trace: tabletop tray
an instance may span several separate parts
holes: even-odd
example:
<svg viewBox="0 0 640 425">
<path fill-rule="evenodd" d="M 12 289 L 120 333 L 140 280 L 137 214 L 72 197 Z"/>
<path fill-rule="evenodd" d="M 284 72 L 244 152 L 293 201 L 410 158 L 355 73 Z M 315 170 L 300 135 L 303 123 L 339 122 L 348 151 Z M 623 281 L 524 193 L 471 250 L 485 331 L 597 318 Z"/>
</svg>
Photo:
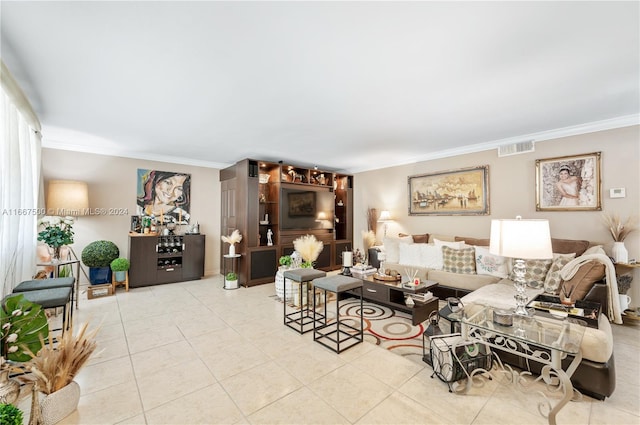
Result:
<svg viewBox="0 0 640 425">
<path fill-rule="evenodd" d="M 601 303 L 579 300 L 575 302 L 575 309 L 568 313 L 568 317 L 582 320 L 586 322 L 589 327 L 598 328 L 598 319 L 601 312 Z M 528 303 L 527 307 L 531 307 L 535 309 L 537 313 L 549 317 L 557 318 L 560 316 L 550 312 L 555 311 L 562 312 L 562 305 L 559 298 L 560 297 L 541 294 Z M 543 303 L 552 303 L 554 306 L 549 308 L 540 306 L 541 301 Z"/>
<path fill-rule="evenodd" d="M 375 280 L 384 281 L 388 281 L 395 282 L 401 280 L 401 276 L 399 275 L 397 276 L 381 275 L 377 273 L 373 275 L 373 277 Z"/>
</svg>

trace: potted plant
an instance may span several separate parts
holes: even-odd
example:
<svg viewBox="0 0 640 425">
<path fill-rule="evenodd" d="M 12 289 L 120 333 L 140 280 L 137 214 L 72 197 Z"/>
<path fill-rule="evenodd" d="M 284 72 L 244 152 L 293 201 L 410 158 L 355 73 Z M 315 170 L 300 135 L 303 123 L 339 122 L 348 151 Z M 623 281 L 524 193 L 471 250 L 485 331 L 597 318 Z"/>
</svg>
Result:
<svg viewBox="0 0 640 425">
<path fill-rule="evenodd" d="M 38 225 L 43 227 L 43 230 L 38 233 L 37 241 L 42 241 L 49 247 L 52 257 L 52 262 L 58 262 L 61 258 L 61 249 L 63 246 L 73 244 L 74 240 L 74 234 L 73 229 L 74 219 L 70 216 L 65 217 L 49 216 L 45 216 L 38 221 Z"/>
<path fill-rule="evenodd" d="M 31 351 L 27 351 L 31 359 L 25 366 L 27 370 L 31 372 L 30 379 L 33 383 L 32 402 L 32 414 L 41 413 L 41 422 L 33 423 L 55 424 L 73 412 L 77 408 L 80 396 L 80 386 L 74 379 L 96 349 L 97 343 L 95 337 L 99 329 L 99 327 L 87 333 L 88 323 L 83 323 L 75 335 L 71 330 L 64 333 L 55 345 L 50 334 L 47 345 L 42 339 L 42 348 L 35 354 Z"/>
<path fill-rule="evenodd" d="M 234 272 L 230 272 L 226 274 L 225 279 L 225 289 L 236 289 L 239 287 L 238 282 L 238 277 L 236 273 Z"/>
<path fill-rule="evenodd" d="M 110 264 L 110 268 L 114 273 L 116 282 L 124 282 L 126 279 L 126 273 L 130 267 L 130 263 L 128 259 L 120 257 L 113 260 Z"/>
<path fill-rule="evenodd" d="M 119 256 L 119 248 L 112 242 L 104 240 L 99 240 L 91 243 L 84 248 L 82 252 L 81 259 L 84 264 L 89 267 L 90 273 L 89 278 L 92 285 L 111 283 L 111 272 L 110 263 Z"/>
<path fill-rule="evenodd" d="M 282 269 L 288 269 L 292 264 L 292 259 L 290 255 L 284 255 L 279 258 L 279 264 Z"/>
<path fill-rule="evenodd" d="M 21 410 L 11 404 L 0 404 L 0 418 L 2 418 L 2 425 L 22 425 L 23 421 L 23 414 Z"/>
</svg>

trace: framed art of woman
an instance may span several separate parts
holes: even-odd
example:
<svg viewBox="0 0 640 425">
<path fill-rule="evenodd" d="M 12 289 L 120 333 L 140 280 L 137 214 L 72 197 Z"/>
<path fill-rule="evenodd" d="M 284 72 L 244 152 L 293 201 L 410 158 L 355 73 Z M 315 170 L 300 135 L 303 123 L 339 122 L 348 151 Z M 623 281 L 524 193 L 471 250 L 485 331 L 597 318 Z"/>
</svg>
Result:
<svg viewBox="0 0 640 425">
<path fill-rule="evenodd" d="M 578 211 L 601 210 L 602 206 L 601 195 L 601 181 L 600 172 L 601 152 L 595 152 L 584 154 L 542 159 L 536 160 L 536 211 Z"/>
<path fill-rule="evenodd" d="M 188 224 L 190 217 L 190 182 L 191 178 L 190 174 L 182 173 L 138 169 L 138 184 L 137 211 L 139 215 L 154 216 L 163 224 L 169 223 L 184 224 Z"/>
</svg>

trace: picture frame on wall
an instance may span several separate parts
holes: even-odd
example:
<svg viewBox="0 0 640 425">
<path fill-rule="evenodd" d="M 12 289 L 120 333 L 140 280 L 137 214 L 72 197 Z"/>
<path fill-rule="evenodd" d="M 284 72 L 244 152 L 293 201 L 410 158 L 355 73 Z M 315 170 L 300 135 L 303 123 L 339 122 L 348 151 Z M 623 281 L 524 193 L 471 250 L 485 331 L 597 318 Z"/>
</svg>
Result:
<svg viewBox="0 0 640 425">
<path fill-rule="evenodd" d="M 288 215 L 291 217 L 297 217 L 314 216 L 316 208 L 316 193 L 313 191 L 307 191 L 303 192 L 294 192 L 288 193 Z"/>
<path fill-rule="evenodd" d="M 587 211 L 602 210 L 601 179 L 601 152 L 593 152 L 585 154 L 556 157 L 536 160 L 536 211 Z"/>
<path fill-rule="evenodd" d="M 409 215 L 486 215 L 490 214 L 489 195 L 489 165 L 480 166 L 412 176 L 408 177 L 409 209 Z"/>
</svg>

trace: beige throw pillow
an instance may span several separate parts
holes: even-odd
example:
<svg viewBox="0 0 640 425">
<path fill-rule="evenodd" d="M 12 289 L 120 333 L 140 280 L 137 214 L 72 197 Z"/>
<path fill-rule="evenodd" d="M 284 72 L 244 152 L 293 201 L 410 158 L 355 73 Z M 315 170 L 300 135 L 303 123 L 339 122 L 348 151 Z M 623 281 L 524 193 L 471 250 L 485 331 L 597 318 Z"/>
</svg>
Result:
<svg viewBox="0 0 640 425">
<path fill-rule="evenodd" d="M 553 261 L 552 259 L 545 260 L 535 259 L 530 260 L 526 260 L 525 265 L 526 269 L 524 278 L 529 287 L 536 288 L 542 288 L 544 285 L 545 279 Z M 512 269 L 509 279 L 515 280 L 515 273 Z"/>
<path fill-rule="evenodd" d="M 560 272 L 565 265 L 575 257 L 575 253 L 571 254 L 554 254 L 554 259 L 544 281 L 544 292 L 549 294 L 558 295 L 560 290 L 560 286 L 562 282 L 562 279 L 560 275 Z"/>
<path fill-rule="evenodd" d="M 599 262 L 591 260 L 582 264 L 578 270 L 572 278 L 564 282 L 563 285 L 566 288 L 567 292 L 572 288 L 574 288 L 571 294 L 571 300 L 579 300 L 583 299 L 593 286 L 597 282 L 601 281 L 605 276 L 605 265 Z"/>
<path fill-rule="evenodd" d="M 444 271 L 462 274 L 476 274 L 475 261 L 475 252 L 474 248 L 454 249 L 447 246 L 442 246 L 443 258 L 443 271 Z"/>
</svg>

